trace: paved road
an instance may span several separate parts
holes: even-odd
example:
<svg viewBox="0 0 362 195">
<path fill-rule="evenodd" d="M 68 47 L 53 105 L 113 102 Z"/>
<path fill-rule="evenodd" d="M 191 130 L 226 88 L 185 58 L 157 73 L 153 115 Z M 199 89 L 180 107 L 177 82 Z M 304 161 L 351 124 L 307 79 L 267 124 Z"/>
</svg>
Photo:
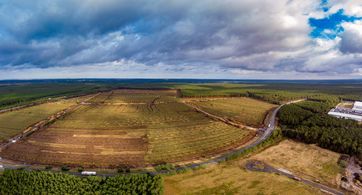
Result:
<svg viewBox="0 0 362 195">
<path fill-rule="evenodd" d="M 304 99 L 293 101 L 283 104 L 273 110 L 266 127 L 258 130 L 264 133 L 260 136 L 253 142 L 246 146 L 240 148 L 236 150 L 233 150 L 217 157 L 201 162 L 186 165 L 186 166 L 176 168 L 176 170 L 181 170 L 187 168 L 195 168 L 211 164 L 215 164 L 226 160 L 227 158 L 232 156 L 243 152 L 258 145 L 270 137 L 272 133 L 275 129 L 276 116 L 281 107 L 288 104 L 295 103 L 300 101 L 304 101 Z M 139 173 L 147 173 L 156 175 L 157 174 L 164 174 L 170 172 L 168 171 L 161 171 L 157 172 L 149 171 L 142 171 Z M 24 164 L 16 164 L 12 165 L 7 165 L 4 167 L 11 169 L 17 168 L 20 166 L 24 166 Z M 26 165 L 27 168 L 31 169 L 31 165 Z M 0 164 L 1 166 L 1 162 L 0 160 Z"/>
<path fill-rule="evenodd" d="M 280 169 L 275 168 L 265 163 L 260 161 L 252 160 L 253 161 L 248 161 L 246 165 L 245 166 L 246 169 L 252 171 L 257 171 L 261 172 L 274 173 L 281 175 L 283 175 L 287 177 L 303 183 L 313 187 L 319 189 L 323 192 L 332 194 L 337 195 L 343 195 L 344 193 L 335 189 L 322 184 L 311 181 L 306 179 L 300 178 L 296 176 L 292 173 L 286 170 Z"/>
</svg>

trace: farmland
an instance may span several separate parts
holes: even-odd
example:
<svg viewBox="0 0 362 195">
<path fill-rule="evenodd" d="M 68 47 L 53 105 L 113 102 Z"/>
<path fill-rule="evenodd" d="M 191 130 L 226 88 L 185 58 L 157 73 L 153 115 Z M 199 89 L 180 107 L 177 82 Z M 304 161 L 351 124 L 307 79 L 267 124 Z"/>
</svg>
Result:
<svg viewBox="0 0 362 195">
<path fill-rule="evenodd" d="M 255 136 L 255 131 L 237 128 L 210 119 L 179 101 L 175 96 L 175 91 L 169 90 L 115 90 L 100 94 L 82 105 L 76 110 L 57 121 L 46 129 L 36 132 L 26 139 L 13 145 L 1 153 L 4 157 L 15 160 L 34 163 L 91 167 L 109 167 L 130 166 L 135 167 L 172 162 L 184 161 L 208 157 L 239 146 L 246 142 Z"/>
<path fill-rule="evenodd" d="M 20 83 L 8 85 L 0 85 L 0 109 L 16 106 L 24 105 L 28 104 L 32 102 L 40 102 L 48 99 L 49 98 L 55 98 L 69 96 L 76 96 L 85 95 L 90 93 L 94 93 L 98 91 L 110 88 L 103 84 L 98 84 L 94 83 L 90 84 L 84 83 L 34 83 L 28 82 L 30 83 Z"/>
<path fill-rule="evenodd" d="M 309 83 L 305 81 L 295 82 L 289 82 L 291 83 L 280 81 L 281 82 L 246 81 L 242 81 L 239 83 L 209 83 L 189 84 L 191 83 L 183 84 L 170 84 L 167 86 L 182 89 L 182 93 L 184 97 L 203 97 L 226 96 L 244 96 L 251 97 L 274 103 L 279 103 L 289 101 L 295 99 L 299 99 L 309 97 L 319 99 L 328 99 L 337 101 L 341 98 L 355 100 L 359 100 L 362 94 L 362 89 L 360 81 L 355 83 L 350 81 L 345 83 L 343 82 L 333 82 L 323 81 L 325 82 L 312 81 Z"/>
<path fill-rule="evenodd" d="M 31 102 L 43 100 L 50 97 L 74 96 L 93 93 L 120 88 L 141 88 L 156 89 L 160 88 L 177 89 L 181 89 L 183 97 L 199 97 L 222 96 L 246 96 L 255 98 L 274 103 L 279 103 L 295 99 L 308 97 L 337 100 L 341 98 L 356 100 L 361 98 L 362 93 L 362 89 L 360 81 L 331 82 L 325 81 L 311 81 L 310 84 L 301 82 L 296 82 L 277 81 L 273 82 L 267 81 L 239 81 L 233 82 L 198 80 L 183 80 L 141 79 L 133 79 L 129 80 L 115 79 L 104 80 L 100 79 L 77 79 L 73 80 L 50 80 L 28 81 L 8 81 L 0 82 L 0 109 L 14 106 L 27 104 Z"/>
<path fill-rule="evenodd" d="M 15 111 L 3 113 L 0 114 L 0 141 L 5 140 L 21 132 L 26 128 L 31 125 L 46 118 L 51 115 L 57 112 L 67 108 L 76 103 L 74 99 L 70 100 L 64 100 L 56 102 L 51 103 L 47 103 L 35 106 L 30 107 Z"/>
<path fill-rule="evenodd" d="M 245 159 L 240 160 L 218 165 L 210 166 L 203 169 L 188 172 L 171 176 L 166 176 L 164 182 L 165 195 L 184 194 L 260 194 L 300 194 L 307 195 L 324 194 L 316 189 L 303 184 L 280 175 L 266 173 L 246 171 L 244 168 Z"/>
<path fill-rule="evenodd" d="M 269 110 L 277 106 L 269 103 L 249 98 L 241 97 L 239 98 L 203 98 L 199 100 L 191 101 L 192 104 L 195 105 L 203 110 L 212 114 L 226 118 L 230 120 L 250 126 L 260 126 L 265 118 Z"/>
<path fill-rule="evenodd" d="M 290 140 L 285 140 L 277 145 L 269 148 L 256 155 L 251 158 L 255 159 L 260 160 L 269 164 L 275 167 L 286 169 L 301 177 L 306 178 L 313 180 L 318 180 L 321 182 L 332 185 L 336 185 L 337 177 L 340 172 L 340 168 L 337 162 L 340 156 L 340 154 L 320 148 L 314 145 L 309 145 L 292 141 Z"/>
<path fill-rule="evenodd" d="M 337 187 L 337 179 L 341 169 L 337 163 L 340 154 L 326 150 L 313 145 L 308 145 L 289 140 L 285 140 L 275 145 L 241 159 L 234 160 L 181 174 L 168 176 L 165 177 L 165 194 L 260 194 L 324 194 L 316 188 L 313 188 L 302 183 L 281 175 L 254 171 L 250 171 L 245 168 L 246 163 L 251 160 L 259 160 L 278 168 L 282 168 L 292 172 L 300 177 Z"/>
<path fill-rule="evenodd" d="M 151 83 L 119 83 L 115 81 L 110 84 L 92 80 L 91 84 L 70 82 L 64 89 L 58 83 L 59 91 L 74 89 L 67 92 L 58 93 L 56 88 L 54 94 L 46 94 L 25 100 L 18 104 L 41 100 L 47 103 L 0 114 L 0 135 L 3 141 L 20 132 L 29 126 L 61 110 L 77 104 L 76 108 L 54 122 L 9 146 L 0 152 L 5 164 L 9 160 L 21 164 L 32 164 L 33 169 L 42 169 L 48 167 L 54 171 L 59 171 L 68 166 L 72 173 L 80 169 L 95 169 L 99 175 L 105 169 L 111 169 L 104 172 L 113 174 L 118 170 L 123 171 L 135 168 L 147 168 L 147 170 L 162 170 L 161 167 L 174 167 L 179 164 L 204 161 L 244 145 L 256 136 L 257 132 L 253 129 L 261 127 L 266 113 L 278 104 L 291 100 L 308 97 L 313 99 L 283 107 L 279 113 L 279 124 L 285 135 L 299 125 L 312 126 L 320 125 L 316 116 L 307 120 L 299 121 L 293 120 L 308 114 L 308 116 L 323 115 L 323 122 L 326 118 L 331 122 L 337 120 L 324 116 L 331 106 L 336 104 L 340 98 L 354 99 L 359 97 L 361 88 L 357 85 L 317 85 L 315 89 L 299 84 L 241 83 L 173 83 L 169 82 Z M 340 154 L 322 149 L 314 145 L 308 145 L 288 140 L 267 148 L 268 144 L 254 147 L 241 155 L 236 155 L 219 164 L 171 176 L 165 176 L 165 194 L 293 194 L 320 194 L 318 190 L 282 176 L 268 173 L 249 171 L 244 168 L 247 160 L 254 159 L 263 161 L 275 167 L 287 169 L 301 177 L 336 187 L 336 178 L 340 170 L 336 162 Z M 255 128 L 236 128 L 195 109 L 195 107 L 230 121 L 250 126 Z M 25 87 L 3 85 L 9 90 L 14 90 L 14 97 L 30 93 L 26 88 L 34 84 L 24 84 Z M 76 99 L 62 100 L 62 93 L 65 97 L 80 94 L 91 94 Z M 36 87 L 44 85 L 44 90 L 54 84 L 35 84 L 34 95 L 41 93 Z M 276 143 L 282 139 L 281 132 L 278 140 L 270 143 Z M 349 123 L 338 120 L 342 125 Z M 289 106 L 294 112 L 288 112 Z M 52 97 L 51 101 L 47 101 L 48 97 Z M 21 172 L 15 174 L 13 178 Z"/>
</svg>

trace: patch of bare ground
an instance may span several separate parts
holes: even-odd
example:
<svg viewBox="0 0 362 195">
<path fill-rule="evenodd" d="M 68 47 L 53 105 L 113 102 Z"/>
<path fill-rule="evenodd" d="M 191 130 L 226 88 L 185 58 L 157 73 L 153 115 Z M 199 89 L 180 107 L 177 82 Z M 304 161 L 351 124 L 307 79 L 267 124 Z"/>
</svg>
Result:
<svg viewBox="0 0 362 195">
<path fill-rule="evenodd" d="M 60 166 L 65 164 L 73 166 L 94 167 L 116 167 L 120 165 L 139 166 L 144 166 L 144 158 L 147 148 L 147 144 L 143 134 L 129 134 L 122 132 L 118 135 L 113 131 L 107 132 L 107 130 L 97 131 L 89 132 L 91 131 L 82 132 L 81 136 L 77 136 L 80 131 L 73 131 L 69 130 L 65 131 L 53 131 L 50 129 L 34 133 L 31 137 L 16 144 L 9 146 L 10 147 L 1 153 L 4 158 L 13 159 L 33 164 L 47 164 L 58 165 Z"/>
<path fill-rule="evenodd" d="M 337 181 L 340 175 L 341 169 L 337 163 L 340 156 L 340 154 L 324 149 L 314 145 L 310 145 L 289 140 L 285 140 L 277 145 L 273 146 L 254 156 L 251 158 L 258 160 L 263 161 L 273 166 L 273 167 L 286 169 L 303 178 L 309 179 L 315 181 L 321 182 L 330 185 L 337 186 Z"/>
</svg>

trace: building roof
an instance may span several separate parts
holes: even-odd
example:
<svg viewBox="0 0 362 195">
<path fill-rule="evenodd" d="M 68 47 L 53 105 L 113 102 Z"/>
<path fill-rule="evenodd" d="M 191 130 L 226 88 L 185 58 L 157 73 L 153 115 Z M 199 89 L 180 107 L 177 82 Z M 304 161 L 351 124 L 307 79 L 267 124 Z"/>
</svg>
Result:
<svg viewBox="0 0 362 195">
<path fill-rule="evenodd" d="M 358 101 L 357 100 L 354 104 L 353 108 L 351 109 L 356 110 L 362 110 L 362 102 Z"/>
<path fill-rule="evenodd" d="M 354 105 L 361 106 L 362 106 L 362 102 L 358 101 L 356 101 L 355 100 Z"/>
<path fill-rule="evenodd" d="M 336 109 L 332 109 L 327 113 L 330 115 L 337 117 L 346 118 L 355 120 L 360 121 L 362 121 L 362 112 L 357 111 L 349 109 L 344 109 L 334 108 Z"/>
<path fill-rule="evenodd" d="M 343 118 L 350 119 L 358 121 L 362 121 L 362 116 L 355 115 L 343 113 L 335 112 L 329 112 L 328 114 L 332 116 L 338 117 L 339 118 Z"/>
</svg>

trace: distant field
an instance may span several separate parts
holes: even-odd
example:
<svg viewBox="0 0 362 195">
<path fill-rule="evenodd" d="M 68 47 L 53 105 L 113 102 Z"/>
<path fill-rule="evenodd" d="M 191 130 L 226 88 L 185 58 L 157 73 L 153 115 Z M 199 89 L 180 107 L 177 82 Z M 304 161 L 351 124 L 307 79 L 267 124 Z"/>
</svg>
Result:
<svg viewBox="0 0 362 195">
<path fill-rule="evenodd" d="M 238 83 L 201 83 L 195 84 L 191 83 L 177 84 L 170 84 L 167 86 L 182 89 L 182 94 L 185 96 L 197 97 L 214 96 L 247 96 L 256 98 L 275 103 L 279 103 L 295 99 L 305 98 L 307 97 L 321 99 L 326 99 L 338 101 L 341 98 L 357 100 L 361 99 L 362 93 L 362 85 L 357 83 L 331 83 L 317 83 L 309 84 L 309 83 L 277 82 L 263 83 L 255 81 L 248 81 L 250 82 Z"/>
<path fill-rule="evenodd" d="M 45 130 L 36 132 L 27 139 L 11 146 L 3 152 L 4 157 L 27 162 L 62 165 L 64 164 L 88 167 L 115 167 L 123 165 L 127 165 L 136 167 L 145 165 L 196 159 L 209 156 L 241 145 L 253 137 L 256 133 L 230 126 L 218 121 L 214 121 L 195 111 L 175 98 L 175 92 L 168 90 L 161 91 L 147 90 L 118 90 L 100 94 L 63 119 L 57 121 Z"/>
<path fill-rule="evenodd" d="M 286 177 L 274 174 L 246 171 L 243 166 L 246 160 L 239 160 L 241 161 L 230 162 L 225 164 L 210 166 L 206 167 L 206 168 L 181 174 L 170 176 L 166 176 L 164 180 L 165 195 L 190 194 L 208 195 L 215 194 L 259 194 L 272 195 L 276 194 L 285 195 L 295 194 L 302 195 L 309 195 L 324 194 L 317 189 L 310 187 Z"/>
<path fill-rule="evenodd" d="M 34 106 L 19 110 L 0 114 L 0 141 L 5 140 L 21 132 L 26 128 L 31 125 L 46 118 L 51 115 L 57 112 L 67 108 L 72 105 L 73 105 L 77 102 L 73 99 L 74 100 L 64 100 L 52 103 L 47 103 L 35 106 Z"/>
<path fill-rule="evenodd" d="M 207 98 L 203 99 L 201 98 L 202 101 L 192 101 L 191 103 L 197 106 L 203 110 L 212 114 L 226 118 L 230 119 L 233 121 L 241 123 L 246 125 L 253 126 L 261 126 L 267 114 L 272 108 L 276 107 L 276 105 L 261 101 L 249 98 L 241 97 L 240 98 L 214 99 Z"/>
<path fill-rule="evenodd" d="M 168 80 L 104 80 L 80 79 L 82 80 L 51 80 L 29 81 L 21 81 L 5 83 L 0 83 L 0 109 L 20 105 L 27 104 L 31 102 L 46 99 L 50 97 L 58 97 L 79 95 L 120 88 L 142 88 L 157 89 L 161 88 L 168 89 L 181 89 L 183 96 L 201 97 L 210 96 L 247 96 L 278 104 L 290 100 L 310 97 L 320 99 L 330 99 L 338 102 L 340 98 L 356 100 L 361 99 L 362 93 L 362 85 L 358 82 L 349 81 L 339 82 L 330 82 L 324 81 L 312 83 L 308 83 L 288 81 L 269 81 L 267 82 L 253 81 L 230 81 L 226 82 L 222 81 L 198 80 L 197 82 L 188 80 L 180 80 L 176 81 Z"/>
<path fill-rule="evenodd" d="M 88 83 L 80 83 L 74 82 L 76 83 L 25 83 L 10 85 L 6 85 L 0 86 L 0 109 L 4 109 L 9 107 L 27 104 L 33 102 L 44 100 L 50 98 L 70 96 L 77 96 L 96 92 L 100 90 L 110 89 L 111 87 L 104 84 Z"/>
<path fill-rule="evenodd" d="M 314 145 L 309 145 L 292 141 L 290 140 L 286 140 L 275 146 L 271 147 L 260 153 L 252 157 L 254 159 L 260 160 L 265 162 L 277 168 L 283 168 L 288 170 L 301 177 L 320 181 L 323 183 L 336 185 L 336 177 L 340 172 L 340 168 L 337 162 L 340 156 L 340 154 L 324 149 L 318 147 Z"/>
</svg>

